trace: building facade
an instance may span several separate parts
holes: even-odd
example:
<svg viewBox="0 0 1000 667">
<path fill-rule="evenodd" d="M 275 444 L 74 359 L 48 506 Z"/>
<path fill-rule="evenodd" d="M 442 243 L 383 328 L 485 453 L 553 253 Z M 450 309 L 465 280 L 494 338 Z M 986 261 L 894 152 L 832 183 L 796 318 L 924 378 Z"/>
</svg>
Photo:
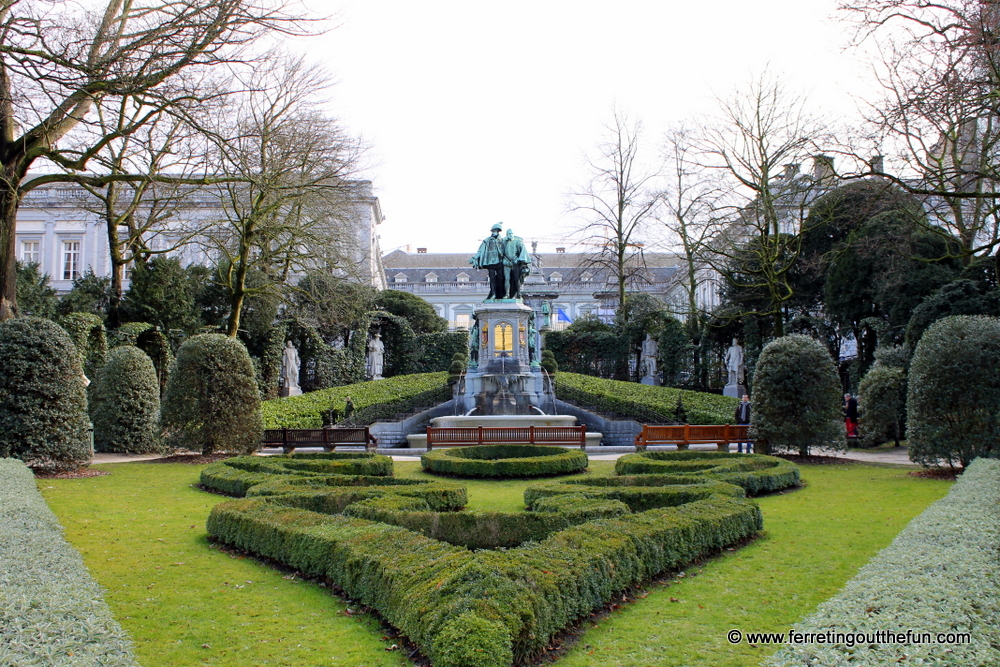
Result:
<svg viewBox="0 0 1000 667">
<path fill-rule="evenodd" d="M 17 259 L 23 263 L 36 262 L 41 272 L 49 275 L 51 286 L 59 293 L 68 293 L 74 280 L 90 270 L 99 277 L 109 276 L 111 269 L 107 223 L 99 213 L 100 203 L 81 186 L 64 183 L 37 188 L 26 194 L 18 211 L 15 238 Z M 175 248 L 166 254 L 180 259 L 183 264 L 215 264 L 211 245 L 195 237 L 184 243 L 188 230 L 205 228 L 210 235 L 213 223 L 222 222 L 224 214 L 220 198 L 207 189 L 192 189 L 171 210 L 171 215 L 149 238 L 149 246 L 155 250 Z M 378 198 L 373 195 L 371 182 L 361 181 L 353 184 L 354 195 L 348 205 L 348 211 L 332 223 L 346 239 L 352 270 L 344 273 L 380 289 L 385 289 L 377 229 L 383 218 Z"/>
</svg>

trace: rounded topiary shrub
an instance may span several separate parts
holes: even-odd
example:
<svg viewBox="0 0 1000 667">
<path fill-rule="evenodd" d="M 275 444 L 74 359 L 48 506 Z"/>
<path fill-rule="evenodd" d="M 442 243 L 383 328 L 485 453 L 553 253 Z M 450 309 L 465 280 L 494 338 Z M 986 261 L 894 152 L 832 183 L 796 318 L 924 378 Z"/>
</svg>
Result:
<svg viewBox="0 0 1000 667">
<path fill-rule="evenodd" d="M 427 471 L 466 477 L 486 477 L 491 478 L 514 477 L 536 477 L 578 472 L 587 468 L 589 461 L 587 454 L 581 450 L 572 450 L 554 446 L 534 445 L 511 445 L 503 444 L 451 448 L 428 452 L 421 456 L 422 467 Z"/>
<path fill-rule="evenodd" d="M 862 445 L 866 447 L 876 446 L 891 439 L 899 446 L 905 414 L 906 377 L 902 368 L 876 364 L 864 377 L 859 386 L 859 396 L 858 400 L 860 413 L 859 430 Z"/>
<path fill-rule="evenodd" d="M 255 372 L 246 348 L 238 340 L 219 334 L 202 334 L 190 338 L 181 346 L 170 372 L 163 399 L 161 423 L 165 440 L 169 446 L 199 450 L 206 455 L 221 449 L 232 453 L 251 453 L 260 446 L 263 431 L 260 396 L 255 378 Z"/>
<path fill-rule="evenodd" d="M 762 454 L 780 451 L 793 451 L 807 457 L 810 447 L 846 448 L 846 441 L 841 412 L 841 395 L 839 379 L 831 357 L 822 344 L 806 336 L 794 334 L 774 340 L 763 349 L 756 364 L 752 391 L 751 430 L 757 440 L 756 451 Z"/>
<path fill-rule="evenodd" d="M 907 397 L 907 438 L 910 459 L 924 465 L 935 465 L 941 460 L 966 466 L 977 457 L 997 458 L 1000 454 L 1000 319 L 982 316 L 954 316 L 938 320 L 926 330 L 916 348 L 910 366 Z"/>
<path fill-rule="evenodd" d="M 130 345 L 113 348 L 90 389 L 90 413 L 94 428 L 94 443 L 96 451 L 105 452 L 151 453 L 161 450 L 158 425 L 160 406 L 158 380 L 152 360 L 142 350 Z"/>
<path fill-rule="evenodd" d="M 91 457 L 86 395 L 83 380 L 83 371 L 77 351 L 68 334 L 51 320 L 24 316 L 0 323 L 0 457 L 17 458 L 36 468 L 72 469 L 88 462 Z"/>
<path fill-rule="evenodd" d="M 86 374 L 93 378 L 99 369 L 105 362 L 108 347 L 108 343 L 105 329 L 102 319 L 93 313 L 74 312 L 63 316 L 60 320 L 60 324 L 69 335 L 75 346 Z"/>
</svg>

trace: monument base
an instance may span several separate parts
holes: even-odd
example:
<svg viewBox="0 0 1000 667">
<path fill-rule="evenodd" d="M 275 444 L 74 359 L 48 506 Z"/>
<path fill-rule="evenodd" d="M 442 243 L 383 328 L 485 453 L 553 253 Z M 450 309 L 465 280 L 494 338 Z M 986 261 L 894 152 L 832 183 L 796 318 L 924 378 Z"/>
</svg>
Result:
<svg viewBox="0 0 1000 667">
<path fill-rule="evenodd" d="M 302 391 L 300 387 L 294 387 L 288 388 L 282 387 L 279 393 L 281 397 L 297 396 L 302 395 Z"/>
<path fill-rule="evenodd" d="M 658 377 L 652 376 L 646 376 L 641 379 L 641 384 L 652 386 L 660 386 L 660 382 Z"/>
<path fill-rule="evenodd" d="M 736 398 L 741 398 L 745 394 L 749 394 L 745 385 L 727 385 L 724 387 L 723 394 L 724 396 L 728 396 Z"/>
</svg>

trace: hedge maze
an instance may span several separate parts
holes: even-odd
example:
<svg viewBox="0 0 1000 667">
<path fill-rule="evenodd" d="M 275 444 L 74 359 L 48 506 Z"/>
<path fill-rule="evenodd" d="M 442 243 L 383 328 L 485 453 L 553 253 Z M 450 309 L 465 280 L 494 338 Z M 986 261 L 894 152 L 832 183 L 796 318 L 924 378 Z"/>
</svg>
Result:
<svg viewBox="0 0 1000 667">
<path fill-rule="evenodd" d="M 455 512 L 465 504 L 465 489 L 452 483 L 393 478 L 385 473 L 331 474 L 317 469 L 351 460 L 318 454 L 314 457 L 272 457 L 254 466 L 243 457 L 208 466 L 201 477 L 203 485 L 245 497 L 216 505 L 208 519 L 208 532 L 219 541 L 280 562 L 311 576 L 325 578 L 351 598 L 371 607 L 418 645 L 435 667 L 510 667 L 540 653 L 555 634 L 630 587 L 752 537 L 763 527 L 759 509 L 740 485 L 708 477 L 699 472 L 613 476 L 534 485 L 525 490 L 526 513 Z M 770 470 L 737 472 L 752 477 Z"/>
</svg>

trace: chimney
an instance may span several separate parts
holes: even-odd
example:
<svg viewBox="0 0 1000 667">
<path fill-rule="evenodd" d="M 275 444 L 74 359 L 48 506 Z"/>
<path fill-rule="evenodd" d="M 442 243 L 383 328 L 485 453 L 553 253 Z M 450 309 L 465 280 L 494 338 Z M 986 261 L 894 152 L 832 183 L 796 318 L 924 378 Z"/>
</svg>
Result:
<svg viewBox="0 0 1000 667">
<path fill-rule="evenodd" d="M 565 247 L 557 247 L 556 249 L 556 253 L 564 254 L 566 250 Z"/>
<path fill-rule="evenodd" d="M 871 159 L 870 164 L 872 172 L 879 173 L 884 173 L 884 156 L 880 155 L 874 155 Z"/>
<path fill-rule="evenodd" d="M 420 254 L 426 254 L 427 252 L 427 248 L 422 248 L 418 247 L 417 249 L 417 253 Z"/>
<path fill-rule="evenodd" d="M 813 178 L 817 181 L 821 182 L 830 180 L 835 177 L 833 158 L 827 155 L 821 154 L 813 156 Z"/>
<path fill-rule="evenodd" d="M 800 163 L 790 163 L 784 165 L 784 171 L 782 177 L 786 180 L 790 180 L 794 178 L 799 173 L 800 169 Z"/>
</svg>

